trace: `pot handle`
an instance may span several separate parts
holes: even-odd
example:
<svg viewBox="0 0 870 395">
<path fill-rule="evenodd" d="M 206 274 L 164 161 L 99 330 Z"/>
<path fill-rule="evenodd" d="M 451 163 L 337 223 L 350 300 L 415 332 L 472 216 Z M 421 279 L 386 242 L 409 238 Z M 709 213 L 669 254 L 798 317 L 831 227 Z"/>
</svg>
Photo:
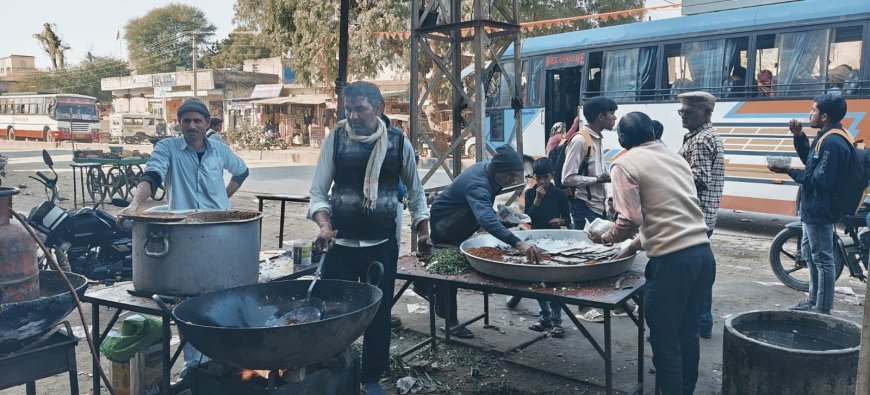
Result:
<svg viewBox="0 0 870 395">
<path fill-rule="evenodd" d="M 169 243 L 168 234 L 164 232 L 153 232 L 148 234 L 147 238 L 143 246 L 143 251 L 146 256 L 153 258 L 162 258 L 169 254 Z M 162 250 L 156 252 L 152 251 L 149 251 L 149 245 L 154 241 L 158 241 L 158 239 L 162 239 Z"/>
<path fill-rule="evenodd" d="M 367 270 L 366 277 L 366 283 L 378 287 L 383 276 L 384 270 L 383 265 L 377 261 L 373 261 Z"/>
</svg>

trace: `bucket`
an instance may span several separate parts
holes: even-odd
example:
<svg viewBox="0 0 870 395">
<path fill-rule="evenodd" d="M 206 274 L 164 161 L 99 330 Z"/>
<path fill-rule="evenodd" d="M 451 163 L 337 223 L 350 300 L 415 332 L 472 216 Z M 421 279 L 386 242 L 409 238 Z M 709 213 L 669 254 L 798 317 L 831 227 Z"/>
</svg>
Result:
<svg viewBox="0 0 870 395">
<path fill-rule="evenodd" d="M 827 315 L 794 311 L 751 311 L 732 316 L 726 321 L 723 342 L 723 395 L 784 394 L 851 394 L 855 392 L 861 327 L 856 323 Z"/>
</svg>

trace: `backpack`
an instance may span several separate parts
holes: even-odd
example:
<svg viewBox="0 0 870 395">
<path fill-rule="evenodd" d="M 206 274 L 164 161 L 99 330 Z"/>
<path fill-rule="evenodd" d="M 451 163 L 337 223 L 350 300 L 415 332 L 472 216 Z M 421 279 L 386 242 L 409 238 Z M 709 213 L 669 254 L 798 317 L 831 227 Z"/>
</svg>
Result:
<svg viewBox="0 0 870 395">
<path fill-rule="evenodd" d="M 567 154 L 567 147 L 570 143 L 570 140 L 565 140 L 554 148 L 548 155 L 549 159 L 553 162 L 555 171 L 554 182 L 556 187 L 564 191 L 569 198 L 573 196 L 573 188 L 564 186 L 562 183 L 563 170 Z M 579 136 L 585 139 L 586 143 L 586 152 L 578 170 L 581 175 L 587 175 L 589 170 L 588 167 L 588 162 L 591 155 L 591 139 L 585 130 L 580 130 L 571 140 Z M 587 194 L 591 193 L 587 186 Z"/>
<path fill-rule="evenodd" d="M 853 147 L 850 164 L 848 163 L 839 181 L 834 187 L 832 193 L 832 209 L 838 216 L 854 215 L 863 201 L 867 193 L 868 182 L 870 182 L 870 150 L 854 147 L 855 145 L 851 136 L 841 129 L 831 129 L 824 135 L 819 140 L 816 146 L 817 151 L 822 146 L 822 142 L 830 135 L 837 135 L 846 140 L 850 147 Z"/>
</svg>

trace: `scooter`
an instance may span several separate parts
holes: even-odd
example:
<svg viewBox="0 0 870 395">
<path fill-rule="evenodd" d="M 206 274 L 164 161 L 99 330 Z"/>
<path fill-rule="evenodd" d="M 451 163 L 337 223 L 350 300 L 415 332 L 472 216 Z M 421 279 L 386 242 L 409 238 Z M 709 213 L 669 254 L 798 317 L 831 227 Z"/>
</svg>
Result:
<svg viewBox="0 0 870 395">
<path fill-rule="evenodd" d="M 130 231 L 118 227 L 114 216 L 100 209 L 96 206 L 67 211 L 55 204 L 58 196 L 57 182 L 58 177 L 53 168 L 53 160 L 46 150 L 42 150 L 43 161 L 53 173 L 53 178 L 40 171 L 29 177 L 42 184 L 45 188 L 48 200 L 42 203 L 30 211 L 27 221 L 32 227 L 45 236 L 45 244 L 52 251 L 62 268 L 85 276 L 92 280 L 108 282 L 132 279 L 132 240 Z M 123 206 L 129 203 L 120 199 L 112 199 L 113 204 Z M 49 268 L 44 258 L 41 262 L 42 269 Z"/>
<path fill-rule="evenodd" d="M 837 279 L 845 267 L 849 268 L 850 276 L 866 282 L 866 271 L 870 257 L 870 232 L 867 228 L 866 218 L 870 208 L 870 204 L 865 203 L 856 214 L 847 216 L 834 226 L 834 261 Z M 769 253 L 769 259 L 772 270 L 779 280 L 788 287 L 804 292 L 808 291 L 809 286 L 808 281 L 809 272 L 806 261 L 803 257 L 801 248 L 802 234 L 801 222 L 792 222 L 776 235 L 771 245 Z M 842 230 L 844 238 L 838 234 L 838 230 Z"/>
</svg>

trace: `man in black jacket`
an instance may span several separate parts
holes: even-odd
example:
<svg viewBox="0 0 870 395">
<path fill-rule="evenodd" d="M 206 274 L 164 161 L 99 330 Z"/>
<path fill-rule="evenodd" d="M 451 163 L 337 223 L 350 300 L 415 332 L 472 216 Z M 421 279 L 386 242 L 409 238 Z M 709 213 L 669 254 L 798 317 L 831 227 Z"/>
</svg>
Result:
<svg viewBox="0 0 870 395">
<path fill-rule="evenodd" d="M 845 99 L 840 95 L 825 94 L 816 96 L 809 116 L 810 126 L 819 130 L 811 145 L 803 130 L 801 122 L 793 118 L 789 123 L 789 128 L 794 137 L 794 147 L 805 166 L 805 170 L 795 169 L 787 167 L 770 167 L 773 172 L 786 173 L 797 183 L 801 185 L 799 210 L 803 228 L 802 255 L 806 260 L 810 272 L 809 281 L 809 291 L 806 299 L 788 308 L 792 310 L 807 311 L 829 314 L 833 305 L 834 289 L 836 277 L 833 255 L 834 246 L 833 228 L 840 216 L 832 203 L 834 189 L 842 180 L 842 176 L 851 162 L 854 150 L 846 139 L 839 136 L 831 136 L 818 145 L 821 138 L 832 129 L 842 129 L 840 122 L 846 114 L 847 108 Z"/>
</svg>

